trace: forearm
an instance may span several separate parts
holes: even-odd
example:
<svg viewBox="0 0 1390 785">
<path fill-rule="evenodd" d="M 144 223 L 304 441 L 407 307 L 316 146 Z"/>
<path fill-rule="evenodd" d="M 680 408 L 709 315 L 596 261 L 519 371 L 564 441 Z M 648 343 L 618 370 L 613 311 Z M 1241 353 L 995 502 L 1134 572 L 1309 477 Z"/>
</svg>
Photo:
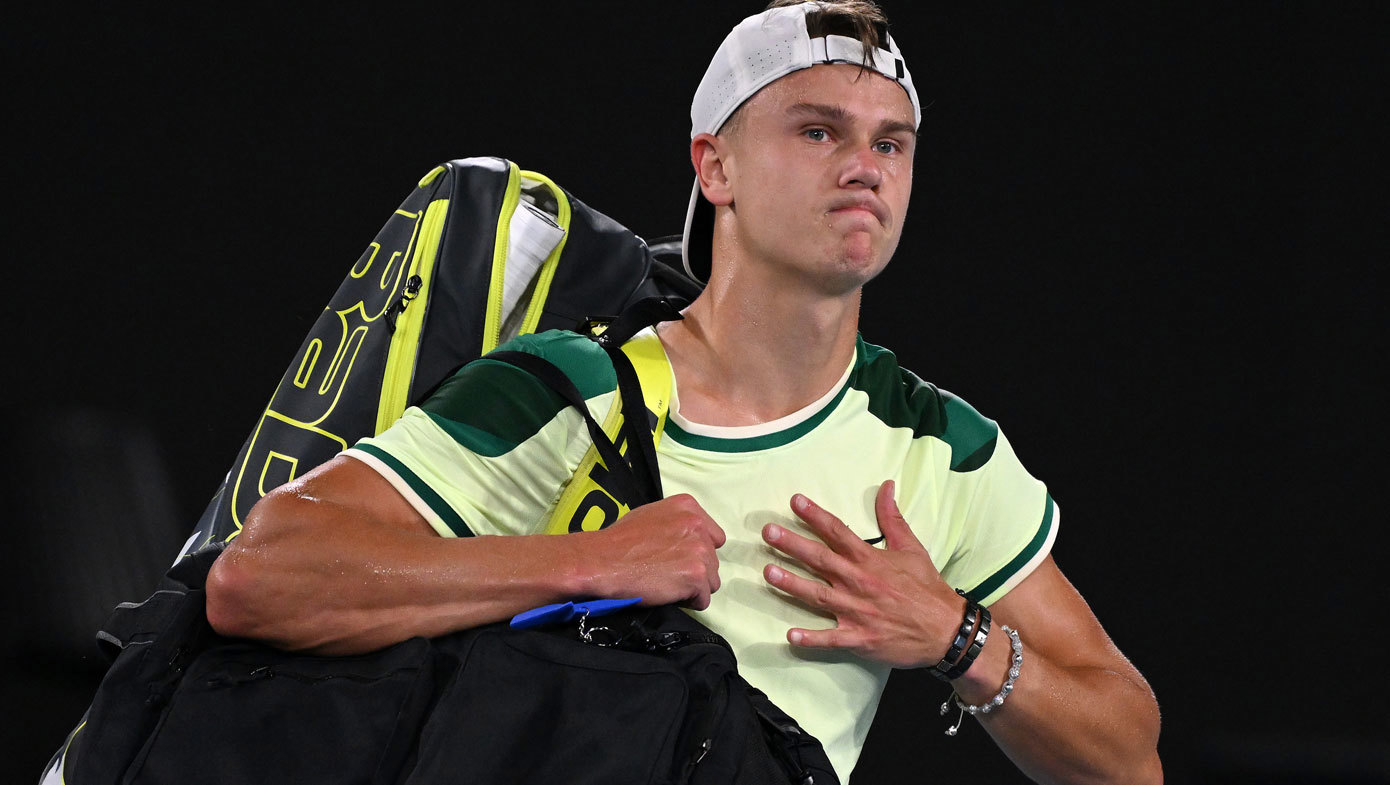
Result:
<svg viewBox="0 0 1390 785">
<path fill-rule="evenodd" d="M 209 577 L 208 616 L 215 629 L 227 635 L 259 639 L 284 648 L 331 654 L 347 654 L 371 650 L 415 636 L 434 636 L 503 619 L 527 608 L 572 597 L 587 590 L 593 571 L 584 567 L 583 535 L 564 536 L 442 538 L 431 533 L 381 525 L 359 511 L 317 499 L 288 495 L 258 505 Z"/>
<path fill-rule="evenodd" d="M 369 651 L 416 636 L 432 637 L 504 619 L 529 608 L 579 597 L 641 597 L 650 605 L 681 602 L 701 610 L 718 587 L 716 550 L 725 535 L 691 497 L 682 494 L 639 507 L 606 530 L 559 535 L 441 538 L 380 475 L 355 460 L 341 456 L 261 499 L 248 515 L 243 529 L 212 567 L 207 584 L 207 616 L 214 629 L 224 635 L 257 639 L 283 648 L 338 655 Z"/>
<path fill-rule="evenodd" d="M 1161 783 L 1162 772 L 1156 749 L 1160 722 L 1154 695 L 1137 671 L 1129 672 L 1093 666 L 1060 667 L 1038 651 L 1029 649 L 1026 630 L 1020 630 L 1024 661 L 1015 687 L 1002 705 L 990 713 L 974 715 L 1017 766 L 1031 778 L 1041 783 Z M 996 624 L 977 660 L 953 686 L 964 703 L 982 705 L 997 695 L 1008 674 L 1012 653 L 1007 635 Z M 948 717 L 954 717 L 958 709 L 952 704 Z"/>
</svg>

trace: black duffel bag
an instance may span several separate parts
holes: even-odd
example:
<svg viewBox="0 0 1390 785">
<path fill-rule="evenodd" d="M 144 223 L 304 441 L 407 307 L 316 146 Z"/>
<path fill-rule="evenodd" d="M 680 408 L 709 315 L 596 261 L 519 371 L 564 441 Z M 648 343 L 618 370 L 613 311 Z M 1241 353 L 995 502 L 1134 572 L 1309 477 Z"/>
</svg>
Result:
<svg viewBox="0 0 1390 785">
<path fill-rule="evenodd" d="M 89 718 L 106 732 L 84 739 L 80 727 L 64 761 L 66 783 L 373 783 L 719 783 L 837 783 L 821 745 L 738 674 L 735 657 L 725 641 L 675 606 L 632 609 L 544 628 L 516 630 L 502 622 L 433 639 L 414 638 L 369 654 L 337 658 L 304 655 L 216 635 L 198 613 L 173 617 L 159 634 L 131 630 L 127 640 L 107 639 L 140 652 L 117 663 L 134 670 L 121 684 L 139 685 L 142 694 L 105 694 Z M 196 585 L 169 608 L 201 605 L 202 588 Z"/>
</svg>

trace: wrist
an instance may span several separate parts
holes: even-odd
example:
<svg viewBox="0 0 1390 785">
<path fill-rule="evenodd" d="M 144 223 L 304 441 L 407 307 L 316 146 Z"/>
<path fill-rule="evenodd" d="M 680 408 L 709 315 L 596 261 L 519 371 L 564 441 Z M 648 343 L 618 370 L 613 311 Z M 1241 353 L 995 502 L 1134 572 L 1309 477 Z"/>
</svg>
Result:
<svg viewBox="0 0 1390 785">
<path fill-rule="evenodd" d="M 1023 645 L 1018 632 L 1005 625 L 1000 625 L 1000 636 L 1007 636 L 1007 674 L 996 693 L 984 699 L 970 697 L 971 688 L 980 688 L 979 676 L 967 682 L 965 678 L 953 683 L 953 693 L 939 709 L 943 717 L 949 712 L 953 702 L 961 713 L 956 722 L 944 732 L 951 737 L 958 732 L 967 713 L 972 716 L 987 715 L 1001 708 L 1013 692 L 1022 673 L 1023 661 Z M 991 653 L 999 651 L 1000 647 L 997 643 Z"/>
<path fill-rule="evenodd" d="M 570 598 L 609 597 L 612 589 L 611 564 L 602 558 L 603 531 L 583 531 L 561 536 L 539 534 L 562 548 L 556 563 L 563 565 L 559 579 L 562 591 Z"/>
<path fill-rule="evenodd" d="M 969 670 L 985 644 L 990 630 L 991 616 L 987 609 L 966 597 L 962 590 L 956 589 L 956 593 L 965 606 L 961 621 L 944 656 L 930 667 L 930 672 L 937 678 L 944 681 L 953 681 L 959 678 Z"/>
<path fill-rule="evenodd" d="M 969 641 L 960 641 L 963 625 L 970 608 L 970 601 L 957 589 L 948 602 L 950 611 L 944 615 L 943 626 L 939 639 L 944 643 L 936 652 L 936 657 L 925 663 L 928 668 L 940 665 L 943 661 L 953 665 L 964 652 L 964 646 L 957 648 L 957 642 L 964 644 Z M 965 631 L 967 635 L 973 635 L 974 624 L 969 631 Z"/>
<path fill-rule="evenodd" d="M 967 703 L 975 704 L 985 702 L 995 694 L 1006 677 L 1010 666 L 1010 641 L 1007 635 L 1001 633 L 992 635 L 986 641 L 972 667 L 952 682 L 952 686 L 957 694 Z"/>
</svg>

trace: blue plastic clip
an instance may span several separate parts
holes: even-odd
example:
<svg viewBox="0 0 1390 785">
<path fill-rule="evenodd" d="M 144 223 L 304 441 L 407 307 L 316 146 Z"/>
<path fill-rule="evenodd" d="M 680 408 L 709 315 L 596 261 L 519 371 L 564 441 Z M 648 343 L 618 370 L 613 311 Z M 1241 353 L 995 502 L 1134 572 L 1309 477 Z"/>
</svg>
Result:
<svg viewBox="0 0 1390 785">
<path fill-rule="evenodd" d="M 641 602 L 641 597 L 633 598 L 587 600 L 546 605 L 517 614 L 510 620 L 510 628 L 521 629 L 568 621 L 578 616 L 600 617 Z"/>
</svg>

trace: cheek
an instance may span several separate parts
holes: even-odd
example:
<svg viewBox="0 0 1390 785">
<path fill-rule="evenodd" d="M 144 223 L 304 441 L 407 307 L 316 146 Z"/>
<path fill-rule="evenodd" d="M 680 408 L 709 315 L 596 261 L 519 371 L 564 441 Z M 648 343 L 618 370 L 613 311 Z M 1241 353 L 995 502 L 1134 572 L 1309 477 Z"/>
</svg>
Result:
<svg viewBox="0 0 1390 785">
<path fill-rule="evenodd" d="M 747 192 L 740 207 L 746 207 L 751 215 L 761 216 L 766 219 L 784 219 L 797 213 L 798 195 L 804 188 L 798 186 L 788 174 L 788 168 L 771 165 L 762 167 L 751 173 L 756 187 Z"/>
<path fill-rule="evenodd" d="M 889 200 L 889 204 L 894 214 L 896 226 L 894 226 L 895 233 L 900 233 L 908 210 L 911 195 L 913 178 L 911 163 L 897 164 L 899 171 L 892 173 L 893 188 Z"/>
</svg>

